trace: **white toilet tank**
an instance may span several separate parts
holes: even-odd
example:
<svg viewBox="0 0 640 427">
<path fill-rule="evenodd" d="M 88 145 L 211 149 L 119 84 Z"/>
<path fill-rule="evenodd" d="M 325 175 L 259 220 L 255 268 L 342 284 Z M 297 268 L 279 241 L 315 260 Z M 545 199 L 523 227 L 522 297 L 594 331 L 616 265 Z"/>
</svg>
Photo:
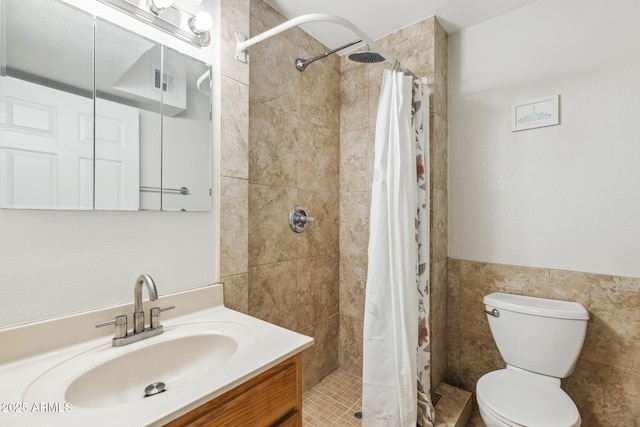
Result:
<svg viewBox="0 0 640 427">
<path fill-rule="evenodd" d="M 589 316 L 587 310 L 579 303 L 500 293 L 493 293 L 484 297 L 485 309 L 493 337 L 504 361 L 510 365 L 530 371 L 557 378 L 565 378 L 573 372 L 585 338 L 587 322 Z"/>
</svg>

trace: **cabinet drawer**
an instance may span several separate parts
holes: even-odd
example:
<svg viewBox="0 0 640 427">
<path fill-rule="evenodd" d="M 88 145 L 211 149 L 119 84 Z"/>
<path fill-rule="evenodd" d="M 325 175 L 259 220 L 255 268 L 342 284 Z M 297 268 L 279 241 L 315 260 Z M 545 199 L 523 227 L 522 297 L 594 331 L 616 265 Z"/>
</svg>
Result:
<svg viewBox="0 0 640 427">
<path fill-rule="evenodd" d="M 300 422 L 296 423 L 296 419 L 301 419 L 301 397 L 300 354 L 291 358 L 228 392 L 199 407 L 168 424 L 169 427 L 187 426 L 192 427 L 227 426 L 231 427 L 248 426 L 256 427 L 285 426 L 299 426 Z"/>
</svg>

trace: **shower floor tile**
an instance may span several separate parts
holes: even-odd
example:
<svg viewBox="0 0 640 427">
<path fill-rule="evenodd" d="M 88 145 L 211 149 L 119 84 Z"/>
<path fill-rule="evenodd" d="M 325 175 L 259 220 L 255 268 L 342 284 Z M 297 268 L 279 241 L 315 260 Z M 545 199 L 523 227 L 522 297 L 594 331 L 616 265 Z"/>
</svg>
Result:
<svg viewBox="0 0 640 427">
<path fill-rule="evenodd" d="M 331 374 L 303 395 L 303 427 L 338 427 L 361 426 L 361 421 L 355 417 L 354 413 L 361 410 L 362 379 L 358 376 L 354 375 L 343 370 L 338 369 Z"/>
</svg>

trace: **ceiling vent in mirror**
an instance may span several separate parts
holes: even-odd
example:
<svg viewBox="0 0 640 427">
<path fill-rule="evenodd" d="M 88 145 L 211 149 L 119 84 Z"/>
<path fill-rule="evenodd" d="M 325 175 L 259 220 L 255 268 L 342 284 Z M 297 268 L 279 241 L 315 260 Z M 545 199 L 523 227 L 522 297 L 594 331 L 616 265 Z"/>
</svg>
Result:
<svg viewBox="0 0 640 427">
<path fill-rule="evenodd" d="M 120 92 L 127 95 L 128 99 L 135 101 L 135 107 L 157 112 L 162 104 L 163 115 L 174 116 L 185 111 L 187 94 L 186 79 L 186 71 L 176 67 L 161 67 L 154 61 L 154 51 L 152 50 L 142 57 L 120 77 L 112 87 L 114 93 Z M 162 96 L 159 95 L 162 90 Z"/>
<path fill-rule="evenodd" d="M 175 83 L 176 79 L 175 75 L 168 73 L 161 73 L 161 70 L 155 67 L 154 72 L 154 85 L 155 89 L 160 89 L 167 94 L 171 95 L 176 96 L 176 85 Z"/>
</svg>

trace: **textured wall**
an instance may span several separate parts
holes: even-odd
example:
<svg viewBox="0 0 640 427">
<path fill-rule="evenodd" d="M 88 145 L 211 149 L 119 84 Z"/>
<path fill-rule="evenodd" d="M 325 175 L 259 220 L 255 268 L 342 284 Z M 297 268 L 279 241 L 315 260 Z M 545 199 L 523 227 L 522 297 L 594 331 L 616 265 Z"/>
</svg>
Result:
<svg viewBox="0 0 640 427">
<path fill-rule="evenodd" d="M 450 259 L 447 322 L 447 368 L 445 380 L 449 383 L 473 392 L 477 381 L 484 373 L 505 367 L 490 331 L 482 303 L 483 296 L 495 291 L 579 302 L 585 306 L 590 314 L 585 342 L 574 374 L 562 381 L 562 386 L 578 406 L 585 426 L 636 426 L 640 416 L 640 291 L 640 278 L 632 278 L 549 269 L 475 262 Z M 476 410 L 473 425 L 482 425 Z"/>
<path fill-rule="evenodd" d="M 640 79 L 640 56 L 632 53 L 640 51 L 640 2 L 633 0 L 591 0 L 586 4 L 578 0 L 542 0 L 450 36 L 449 111 L 450 136 L 449 159 L 449 254 L 452 258 L 496 263 L 640 277 L 640 229 L 637 225 L 640 212 L 638 185 L 640 181 L 640 127 L 636 125 L 640 102 Z M 560 94 L 560 125 L 517 132 L 511 132 L 511 105 L 554 94 Z"/>
<path fill-rule="evenodd" d="M 340 325 L 340 366 L 361 376 L 362 366 L 362 335 L 364 311 L 364 298 L 367 270 L 367 254 L 369 227 L 370 195 L 373 168 L 375 120 L 383 70 L 388 67 L 387 63 L 365 65 L 351 62 L 344 56 L 342 63 L 340 126 Z M 435 386 L 441 381 L 445 367 L 445 322 L 447 238 L 447 36 L 437 20 L 431 17 L 396 32 L 378 41 L 383 48 L 396 57 L 417 76 L 428 78 L 432 92 L 430 97 L 431 229 L 431 322 L 432 346 L 432 382 Z"/>
<path fill-rule="evenodd" d="M 338 252 L 339 148 L 339 110 L 340 82 L 339 61 L 335 56 L 312 64 L 302 74 L 294 67 L 296 57 L 308 58 L 329 50 L 297 27 L 253 47 L 250 51 L 249 206 L 249 234 L 248 257 L 249 268 L 248 313 L 273 323 L 314 337 L 315 345 L 303 353 L 303 385 L 306 390 L 338 367 L 338 334 L 339 256 Z M 283 17 L 261 0 L 251 1 L 251 36 L 256 35 L 285 21 Z M 288 227 L 288 212 L 295 204 L 307 208 L 307 214 L 316 218 L 303 233 L 295 233 Z"/>
</svg>

